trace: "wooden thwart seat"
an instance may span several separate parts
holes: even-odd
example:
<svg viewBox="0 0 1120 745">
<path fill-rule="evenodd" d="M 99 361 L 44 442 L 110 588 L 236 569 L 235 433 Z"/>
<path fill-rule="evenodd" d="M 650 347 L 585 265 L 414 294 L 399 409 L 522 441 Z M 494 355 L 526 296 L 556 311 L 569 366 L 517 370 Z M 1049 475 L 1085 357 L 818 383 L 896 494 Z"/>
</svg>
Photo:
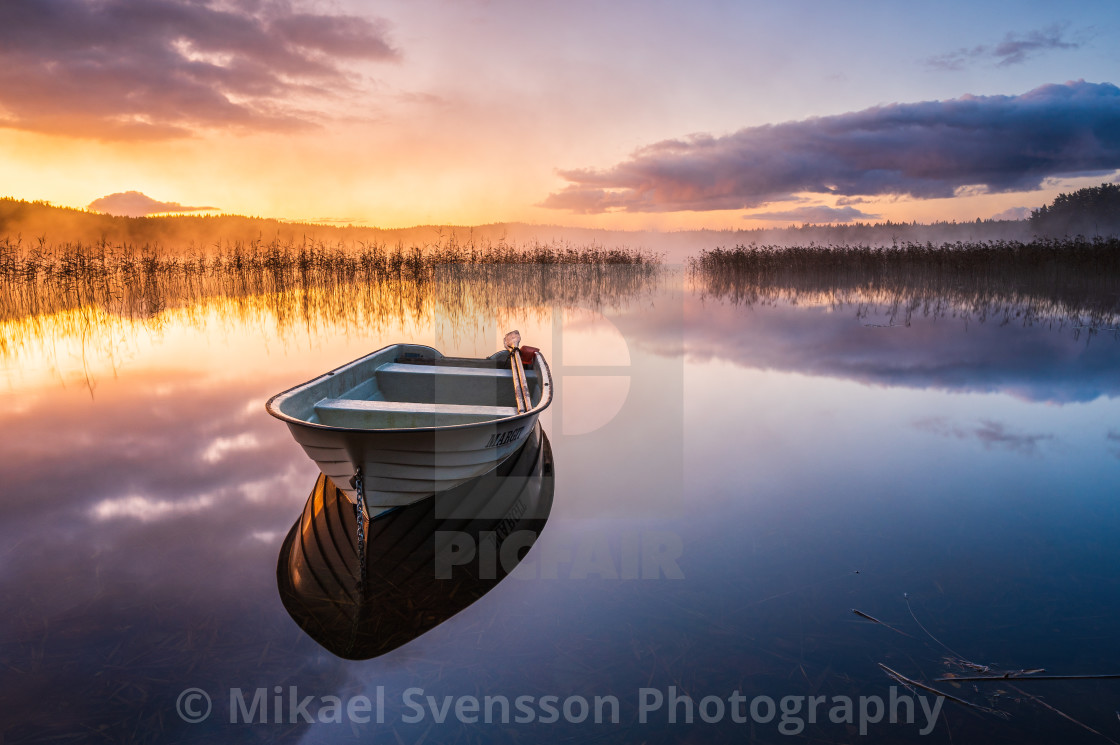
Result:
<svg viewBox="0 0 1120 745">
<path fill-rule="evenodd" d="M 375 374 L 377 396 L 372 390 L 357 390 L 345 395 L 357 399 L 380 399 L 396 401 L 462 405 L 501 406 L 516 406 L 511 369 L 424 365 L 391 362 L 377 366 Z"/>
<path fill-rule="evenodd" d="M 475 367 L 460 367 L 429 365 L 421 365 L 410 363 L 385 363 L 377 368 L 377 374 L 400 374 L 437 377 L 442 376 L 464 376 L 488 378 L 504 378 L 509 380 L 512 376 L 512 372 L 508 367 L 500 369 Z M 535 372 L 531 370 L 526 370 L 526 377 L 535 379 Z"/>
<path fill-rule="evenodd" d="M 323 399 L 313 406 L 321 424 L 330 426 L 365 429 L 398 428 L 442 426 L 483 422 L 516 415 L 516 407 L 389 401 L 378 401 L 351 399 Z"/>
</svg>

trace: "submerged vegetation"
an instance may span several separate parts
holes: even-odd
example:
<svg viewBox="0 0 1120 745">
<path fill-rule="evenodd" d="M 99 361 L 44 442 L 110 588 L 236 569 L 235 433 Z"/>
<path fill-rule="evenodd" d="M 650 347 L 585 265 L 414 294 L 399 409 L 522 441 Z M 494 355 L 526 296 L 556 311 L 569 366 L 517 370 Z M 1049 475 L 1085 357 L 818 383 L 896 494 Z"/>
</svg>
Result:
<svg viewBox="0 0 1120 745">
<path fill-rule="evenodd" d="M 864 246 L 835 246 L 779 247 L 754 245 L 704 251 L 689 263 L 694 285 L 704 295 L 738 304 L 806 299 L 840 305 L 873 303 L 886 306 L 904 322 L 911 314 L 936 315 L 950 314 L 1028 323 L 1048 319 L 1094 330 L 1115 328 L 1120 317 L 1120 239 L 1079 239 L 940 244 L 904 244 L 888 248 Z"/>
</svg>

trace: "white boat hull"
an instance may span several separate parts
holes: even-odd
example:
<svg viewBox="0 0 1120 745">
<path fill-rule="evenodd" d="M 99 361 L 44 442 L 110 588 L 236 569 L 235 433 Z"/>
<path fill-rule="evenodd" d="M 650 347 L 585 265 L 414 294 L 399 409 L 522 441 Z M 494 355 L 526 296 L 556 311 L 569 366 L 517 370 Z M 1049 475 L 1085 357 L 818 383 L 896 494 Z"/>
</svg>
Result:
<svg viewBox="0 0 1120 745">
<path fill-rule="evenodd" d="M 293 422 L 287 422 L 292 435 L 323 473 L 329 478 L 354 502 L 358 498 L 350 482 L 360 466 L 362 471 L 367 504 L 370 508 L 406 505 L 487 473 L 519 449 L 537 422 L 538 414 L 528 414 L 513 421 L 480 423 L 462 429 L 417 433 L 396 433 L 392 431 L 350 432 L 324 429 Z M 487 446 L 503 436 L 510 437 L 502 446 Z"/>
<path fill-rule="evenodd" d="M 552 382 L 548 364 L 538 352 L 532 368 L 538 391 L 538 403 L 526 412 L 493 420 L 447 426 L 371 429 L 323 425 L 310 414 L 316 401 L 333 397 L 360 384 L 363 375 L 404 351 L 418 350 L 443 357 L 433 349 L 411 345 L 393 345 L 272 398 L 268 404 L 269 412 L 285 421 L 294 438 L 328 478 L 355 503 L 358 498 L 352 479 L 361 468 L 366 505 L 373 509 L 407 505 L 487 473 L 523 446 L 536 424 L 540 413 L 551 402 Z"/>
</svg>

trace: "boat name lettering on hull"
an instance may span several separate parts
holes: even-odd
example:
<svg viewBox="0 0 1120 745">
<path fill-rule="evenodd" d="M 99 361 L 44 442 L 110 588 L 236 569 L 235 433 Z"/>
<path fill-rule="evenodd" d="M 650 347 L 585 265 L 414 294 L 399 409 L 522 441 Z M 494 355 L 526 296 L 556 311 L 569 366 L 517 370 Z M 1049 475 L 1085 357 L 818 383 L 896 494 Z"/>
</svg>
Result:
<svg viewBox="0 0 1120 745">
<path fill-rule="evenodd" d="M 523 426 L 516 429 L 505 432 L 497 433 L 491 436 L 485 446 L 486 448 L 497 447 L 513 442 L 519 438 L 525 427 Z"/>
</svg>

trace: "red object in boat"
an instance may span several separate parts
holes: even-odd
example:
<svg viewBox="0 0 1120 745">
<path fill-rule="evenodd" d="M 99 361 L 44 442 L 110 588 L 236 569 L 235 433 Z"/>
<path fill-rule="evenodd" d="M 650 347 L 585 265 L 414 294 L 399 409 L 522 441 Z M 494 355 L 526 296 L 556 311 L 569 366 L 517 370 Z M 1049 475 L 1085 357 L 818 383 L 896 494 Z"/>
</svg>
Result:
<svg viewBox="0 0 1120 745">
<path fill-rule="evenodd" d="M 531 346 L 523 346 L 519 347 L 522 363 L 525 366 L 529 366 L 533 364 L 533 361 L 539 349 Z"/>
</svg>

